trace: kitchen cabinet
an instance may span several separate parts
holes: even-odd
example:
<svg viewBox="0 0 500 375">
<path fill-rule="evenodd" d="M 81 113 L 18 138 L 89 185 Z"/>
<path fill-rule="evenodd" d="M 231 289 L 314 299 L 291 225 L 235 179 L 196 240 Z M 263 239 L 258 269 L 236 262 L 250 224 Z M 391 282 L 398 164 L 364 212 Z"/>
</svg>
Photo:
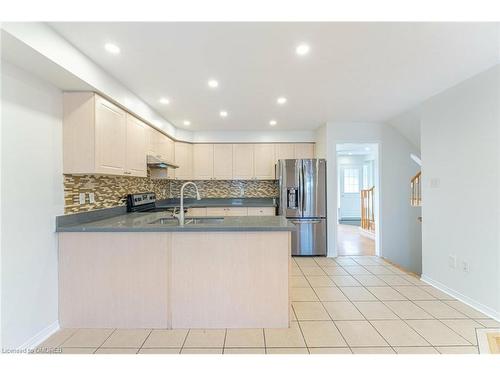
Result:
<svg viewBox="0 0 500 375">
<path fill-rule="evenodd" d="M 248 207 L 248 216 L 275 216 L 275 207 Z"/>
<path fill-rule="evenodd" d="M 213 144 L 213 178 L 217 180 L 231 180 L 233 177 L 233 144 Z"/>
<path fill-rule="evenodd" d="M 214 144 L 193 144 L 193 180 L 208 180 L 213 179 L 214 173 Z"/>
<path fill-rule="evenodd" d="M 127 114 L 126 119 L 126 169 L 125 173 L 133 176 L 142 177 L 147 177 L 146 152 L 146 135 L 147 125 L 129 114 Z"/>
<path fill-rule="evenodd" d="M 291 143 L 283 143 L 281 144 L 276 144 L 276 161 L 282 159 L 295 159 L 295 144 Z"/>
<path fill-rule="evenodd" d="M 248 215 L 248 211 L 246 207 L 207 207 L 206 210 L 206 215 L 209 216 L 246 216 Z"/>
<path fill-rule="evenodd" d="M 271 180 L 275 178 L 275 144 L 254 144 L 254 174 L 253 178 L 259 180 Z"/>
<path fill-rule="evenodd" d="M 314 152 L 314 144 L 312 143 L 296 143 L 294 148 L 296 149 L 294 151 L 295 155 L 295 159 L 310 159 L 315 157 Z"/>
<path fill-rule="evenodd" d="M 188 210 L 186 214 L 186 217 L 203 217 L 207 216 L 207 208 L 203 207 L 190 207 L 192 208 L 188 208 Z"/>
<path fill-rule="evenodd" d="M 127 134 L 126 117 L 126 112 L 103 98 L 95 96 L 95 172 L 105 174 L 129 174 L 130 172 L 126 170 L 126 138 Z"/>
<path fill-rule="evenodd" d="M 148 126 L 147 134 L 147 150 L 148 154 L 155 156 L 163 160 L 170 162 L 174 162 L 174 141 L 169 138 L 159 131 L 153 128 Z"/>
<path fill-rule="evenodd" d="M 91 92 L 72 92 L 63 94 L 63 173 L 70 174 L 90 174 L 146 176 L 146 125 L 109 101 Z"/>
<path fill-rule="evenodd" d="M 192 179 L 193 175 L 192 171 L 193 161 L 193 145 L 189 143 L 179 142 L 175 142 L 174 146 L 175 150 L 174 156 L 175 158 L 175 163 L 180 167 L 175 170 L 175 179 L 182 180 L 188 180 Z"/>
<path fill-rule="evenodd" d="M 248 180 L 253 179 L 254 175 L 254 148 L 253 144 L 233 144 L 233 179 L 238 180 Z"/>
</svg>

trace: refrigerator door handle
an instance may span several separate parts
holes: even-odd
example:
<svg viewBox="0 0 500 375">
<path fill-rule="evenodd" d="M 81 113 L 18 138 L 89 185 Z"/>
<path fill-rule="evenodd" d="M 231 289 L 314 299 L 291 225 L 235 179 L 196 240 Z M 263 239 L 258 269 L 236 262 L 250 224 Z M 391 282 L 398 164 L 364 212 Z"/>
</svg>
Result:
<svg viewBox="0 0 500 375">
<path fill-rule="evenodd" d="M 299 216 L 303 216 L 303 173 L 302 175 L 303 168 L 302 161 L 297 171 L 295 172 L 298 172 L 299 183 L 298 196 L 298 206 Z"/>
<path fill-rule="evenodd" d="M 304 214 L 304 192 L 305 188 L 304 183 L 305 185 L 304 169 L 304 165 L 302 162 L 301 169 L 301 204 L 300 208 L 302 217 Z"/>
</svg>

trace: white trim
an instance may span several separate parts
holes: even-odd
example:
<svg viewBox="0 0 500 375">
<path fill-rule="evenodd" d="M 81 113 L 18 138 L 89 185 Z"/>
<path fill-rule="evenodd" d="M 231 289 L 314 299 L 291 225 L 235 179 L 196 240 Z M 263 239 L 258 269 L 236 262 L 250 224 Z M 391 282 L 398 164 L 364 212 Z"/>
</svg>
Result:
<svg viewBox="0 0 500 375">
<path fill-rule="evenodd" d="M 446 293 L 467 305 L 473 308 L 495 320 L 500 322 L 500 312 L 496 311 L 485 305 L 466 296 L 459 292 L 454 290 L 441 283 L 430 278 L 422 274 L 420 279 L 425 282 L 438 289 Z"/>
<path fill-rule="evenodd" d="M 20 350 L 31 350 L 37 347 L 41 343 L 47 339 L 60 329 L 59 322 L 60 321 L 56 321 L 51 324 L 30 338 L 17 349 Z"/>
</svg>

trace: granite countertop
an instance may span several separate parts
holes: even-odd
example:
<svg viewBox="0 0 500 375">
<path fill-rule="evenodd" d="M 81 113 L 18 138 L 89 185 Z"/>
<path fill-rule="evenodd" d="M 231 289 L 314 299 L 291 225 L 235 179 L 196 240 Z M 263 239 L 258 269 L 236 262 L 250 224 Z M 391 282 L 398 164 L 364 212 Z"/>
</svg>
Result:
<svg viewBox="0 0 500 375">
<path fill-rule="evenodd" d="M 277 204 L 277 198 L 204 198 L 200 200 L 196 200 L 195 198 L 184 198 L 184 207 L 188 208 L 191 207 L 275 207 Z M 157 201 L 155 205 L 159 208 L 167 208 L 180 206 L 180 199 L 176 198 L 172 199 L 165 199 Z"/>
<path fill-rule="evenodd" d="M 158 222 L 159 220 L 172 218 L 171 214 L 164 212 L 156 212 L 152 213 L 127 213 L 104 219 L 91 221 L 77 224 L 78 223 L 57 224 L 56 232 L 198 232 L 221 231 L 291 231 L 295 230 L 295 225 L 291 224 L 287 219 L 281 216 L 256 216 L 224 217 L 219 221 L 215 222 L 195 224 L 187 224 L 182 227 L 170 221 L 170 224 L 163 224 Z M 186 221 L 190 219 L 186 217 Z"/>
</svg>

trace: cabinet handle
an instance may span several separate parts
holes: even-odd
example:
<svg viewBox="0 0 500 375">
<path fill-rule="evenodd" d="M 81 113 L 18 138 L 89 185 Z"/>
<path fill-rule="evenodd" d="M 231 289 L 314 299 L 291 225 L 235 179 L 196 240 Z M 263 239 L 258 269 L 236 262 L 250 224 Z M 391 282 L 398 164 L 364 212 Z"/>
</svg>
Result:
<svg viewBox="0 0 500 375">
<path fill-rule="evenodd" d="M 130 175 L 131 173 L 132 172 L 126 171 L 124 171 L 124 174 Z"/>
</svg>

